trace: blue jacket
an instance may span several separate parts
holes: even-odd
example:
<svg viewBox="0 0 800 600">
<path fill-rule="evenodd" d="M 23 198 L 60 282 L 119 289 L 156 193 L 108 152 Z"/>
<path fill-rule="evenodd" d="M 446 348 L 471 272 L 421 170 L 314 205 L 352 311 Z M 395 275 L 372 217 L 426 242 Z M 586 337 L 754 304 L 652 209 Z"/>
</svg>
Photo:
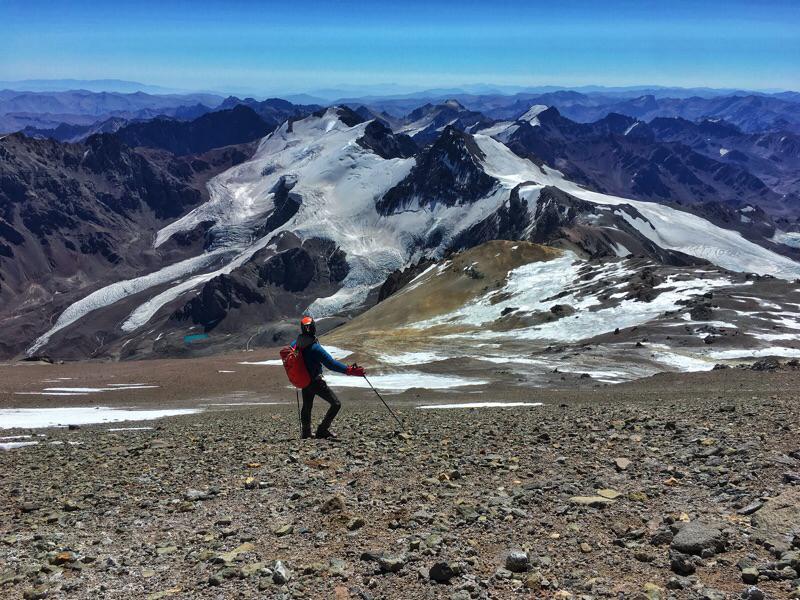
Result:
<svg viewBox="0 0 800 600">
<path fill-rule="evenodd" d="M 335 359 L 326 351 L 315 337 L 305 334 L 300 334 L 293 344 L 301 350 L 306 367 L 312 379 L 320 377 L 322 373 L 322 367 L 324 366 L 333 371 L 341 373 L 345 373 L 348 367 L 343 363 Z"/>
</svg>

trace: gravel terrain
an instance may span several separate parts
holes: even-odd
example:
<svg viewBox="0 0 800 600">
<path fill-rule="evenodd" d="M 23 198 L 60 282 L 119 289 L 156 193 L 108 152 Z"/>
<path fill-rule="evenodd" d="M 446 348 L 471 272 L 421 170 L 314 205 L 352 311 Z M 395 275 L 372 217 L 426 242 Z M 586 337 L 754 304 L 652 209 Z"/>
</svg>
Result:
<svg viewBox="0 0 800 600">
<path fill-rule="evenodd" d="M 108 431 L 125 425 L 94 425 L 31 431 L 4 429 L 1 436 L 33 435 L 38 444 L 0 452 L 0 598 L 450 598 L 697 598 L 800 598 L 800 372 L 785 368 L 774 371 L 734 369 L 684 375 L 666 374 L 627 384 L 580 389 L 539 390 L 508 386 L 430 393 L 417 390 L 385 396 L 406 423 L 401 432 L 380 403 L 363 390 L 340 390 L 345 407 L 334 425 L 341 441 L 299 440 L 295 403 L 280 380 L 258 384 L 244 375 L 228 388 L 268 401 L 279 395 L 290 404 L 229 406 L 192 415 L 126 425 L 153 429 Z M 172 368 L 198 374 L 191 391 L 161 388 L 163 405 L 176 406 L 217 393 L 212 385 L 201 395 L 202 383 L 223 361 L 102 365 L 102 377 L 126 380 L 137 367 L 155 382 Z M 25 377 L 36 382 L 55 372 L 79 377 L 98 368 L 85 365 L 0 367 L 7 376 L 2 403 L 77 404 L 88 400 L 10 395 L 9 390 Z M 542 401 L 537 407 L 419 410 L 417 404 L 476 401 Z M 121 392 L 124 403 L 154 390 Z"/>
</svg>

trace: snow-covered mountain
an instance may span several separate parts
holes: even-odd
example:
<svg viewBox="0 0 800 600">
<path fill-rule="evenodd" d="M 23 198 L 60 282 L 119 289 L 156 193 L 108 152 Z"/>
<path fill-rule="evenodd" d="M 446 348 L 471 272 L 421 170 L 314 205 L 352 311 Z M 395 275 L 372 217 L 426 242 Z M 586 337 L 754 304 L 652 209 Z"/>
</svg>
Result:
<svg viewBox="0 0 800 600">
<path fill-rule="evenodd" d="M 492 121 L 479 112 L 469 110 L 456 100 L 450 99 L 440 104 L 426 104 L 410 112 L 406 117 L 405 122 L 398 130 L 402 133 L 409 135 L 420 145 L 425 145 L 435 141 L 446 127 L 454 127 L 460 130 L 470 132 L 491 125 Z"/>
<path fill-rule="evenodd" d="M 287 320 L 304 311 L 339 322 L 369 306 L 389 275 L 425 259 L 440 259 L 455 249 L 472 247 L 494 239 L 530 240 L 568 249 L 577 260 L 610 260 L 634 254 L 659 263 L 690 269 L 706 264 L 737 272 L 751 272 L 789 280 L 800 277 L 800 264 L 691 213 L 671 207 L 594 192 L 567 180 L 561 172 L 517 155 L 504 144 L 501 127 L 538 126 L 545 107 L 534 107 L 522 118 L 473 135 L 447 125 L 432 144 L 418 152 L 407 137 L 344 108 L 331 108 L 303 119 L 287 121 L 261 141 L 253 157 L 210 180 L 208 201 L 158 230 L 152 245 L 157 252 L 180 239 L 205 239 L 202 252 L 148 273 L 107 285 L 65 307 L 29 347 L 28 353 L 55 352 L 77 331 L 90 336 L 95 315 L 112 310 L 119 315 L 117 325 L 109 329 L 104 318 L 103 339 L 110 352 L 133 356 L 177 347 L 186 331 L 224 332 L 235 339 L 258 334 L 277 341 Z"/>
</svg>

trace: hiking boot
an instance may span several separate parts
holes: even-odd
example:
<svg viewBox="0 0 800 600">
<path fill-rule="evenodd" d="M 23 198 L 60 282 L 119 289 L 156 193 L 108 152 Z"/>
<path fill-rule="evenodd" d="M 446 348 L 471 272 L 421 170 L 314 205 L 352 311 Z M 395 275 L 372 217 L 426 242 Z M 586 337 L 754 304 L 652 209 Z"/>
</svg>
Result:
<svg viewBox="0 0 800 600">
<path fill-rule="evenodd" d="M 318 430 L 316 433 L 316 439 L 327 439 L 334 440 L 338 439 L 337 435 L 330 431 L 331 430 Z"/>
<path fill-rule="evenodd" d="M 303 431 L 301 434 L 301 439 L 310 439 L 314 437 L 311 432 L 310 430 L 308 431 Z"/>
</svg>

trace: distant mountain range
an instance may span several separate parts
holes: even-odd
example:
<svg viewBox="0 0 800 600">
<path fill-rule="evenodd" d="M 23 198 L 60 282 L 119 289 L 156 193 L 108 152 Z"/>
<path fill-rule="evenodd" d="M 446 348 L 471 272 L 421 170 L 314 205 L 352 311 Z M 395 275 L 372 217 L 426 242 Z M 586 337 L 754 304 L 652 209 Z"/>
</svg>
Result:
<svg viewBox="0 0 800 600">
<path fill-rule="evenodd" d="M 146 119 L 162 116 L 191 119 L 219 105 L 224 98 L 209 94 L 169 95 L 156 95 L 144 93 L 93 92 L 84 90 L 57 92 L 20 92 L 9 90 L 0 90 L 0 132 L 13 132 L 29 127 L 36 129 L 46 129 L 55 128 L 62 124 L 90 126 L 113 117 L 129 119 Z"/>
<path fill-rule="evenodd" d="M 93 80 L 77 79 L 27 79 L 12 81 L 0 81 L 0 89 L 33 92 L 61 92 L 79 90 L 85 90 L 95 92 L 109 92 L 126 94 L 140 92 L 151 94 L 181 94 L 194 93 L 186 90 L 146 84 L 139 82 L 115 79 L 97 79 Z"/>
<path fill-rule="evenodd" d="M 333 94 L 339 90 L 323 90 L 325 95 L 305 94 L 289 96 L 287 100 L 293 104 L 325 106 L 330 105 L 365 106 L 376 112 L 399 118 L 427 104 L 440 105 L 449 100 L 455 100 L 467 108 L 493 119 L 505 119 L 517 117 L 534 104 L 554 106 L 566 117 L 582 122 L 595 121 L 613 112 L 647 121 L 657 117 L 680 117 L 692 120 L 703 118 L 723 118 L 746 132 L 781 131 L 800 132 L 800 118 L 797 107 L 800 102 L 800 94 L 796 92 L 769 93 L 728 90 L 644 87 L 610 88 L 591 86 L 570 90 L 545 87 L 520 89 L 507 86 L 466 86 L 462 88 L 436 89 L 400 94 L 368 95 L 334 98 Z M 166 116 L 185 120 L 195 118 L 208 111 L 230 108 L 237 103 L 244 103 L 260 113 L 259 105 L 268 110 L 278 99 L 261 100 L 205 93 L 188 94 L 74 90 L 66 91 L 14 91 L 0 87 L 0 132 L 13 132 L 29 127 L 33 129 L 56 129 L 60 124 L 81 125 L 89 129 L 112 117 L 134 120 Z M 119 87 L 132 89 L 139 84 L 122 81 Z"/>
<path fill-rule="evenodd" d="M 225 348 L 256 332 L 259 343 L 276 343 L 288 336 L 286 322 L 307 309 L 335 324 L 350 319 L 449 254 L 499 240 L 524 240 L 566 249 L 598 266 L 630 256 L 694 276 L 706 266 L 792 278 L 800 276 L 800 140 L 786 105 L 799 106 L 790 94 L 678 99 L 649 96 L 624 99 L 561 91 L 533 96 L 472 96 L 430 101 L 393 100 L 333 107 L 293 103 L 282 99 L 76 92 L 31 94 L 0 93 L 0 106 L 82 111 L 87 123 L 64 123 L 0 137 L 0 324 L 4 329 L 0 357 L 43 352 L 66 357 L 175 355 L 187 351 L 181 337 L 188 330 L 215 333 Z M 610 105 L 643 115 L 604 112 Z M 644 303 L 658 291 L 636 291 Z M 704 108 L 716 110 L 717 116 L 698 116 Z M 44 120 L 57 113 L 37 113 Z"/>
</svg>

